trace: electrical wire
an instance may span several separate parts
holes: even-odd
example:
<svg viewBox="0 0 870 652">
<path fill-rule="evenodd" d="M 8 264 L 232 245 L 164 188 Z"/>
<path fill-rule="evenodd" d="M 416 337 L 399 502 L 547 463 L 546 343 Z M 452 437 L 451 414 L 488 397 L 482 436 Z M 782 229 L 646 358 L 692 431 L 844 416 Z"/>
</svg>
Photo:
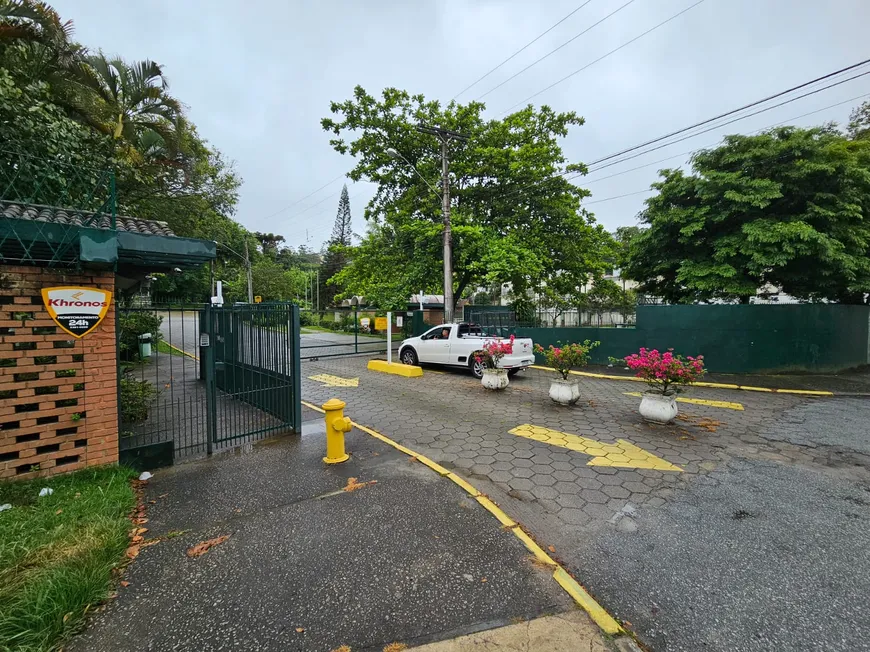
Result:
<svg viewBox="0 0 870 652">
<path fill-rule="evenodd" d="M 589 63 L 523 100 L 513 105 L 500 115 L 504 115 L 508 113 L 516 107 L 523 104 L 569 79 L 638 40 L 669 23 L 704 2 L 706 0 L 698 0 L 698 1 L 644 32 L 610 51 Z"/>
<path fill-rule="evenodd" d="M 603 162 L 621 155 L 685 132 L 751 108 L 833 77 L 835 77 L 870 63 L 870 58 L 796 86 L 742 106 L 694 124 L 615 153 L 589 163 L 590 166 Z M 853 77 L 844 81 L 855 79 Z M 832 87 L 828 86 L 820 90 Z"/>
<path fill-rule="evenodd" d="M 452 101 L 458 97 L 466 92 L 521 53 L 529 47 L 591 2 L 593 0 L 587 0 L 558 21 L 531 41 L 505 59 L 500 63 L 452 97 Z"/>
<path fill-rule="evenodd" d="M 535 186 L 561 177 L 570 180 L 583 176 L 588 173 L 611 167 L 646 154 L 725 126 L 817 93 L 869 74 L 870 70 L 829 84 L 771 106 L 736 117 L 728 121 L 716 124 L 708 128 L 628 156 L 622 155 L 686 132 L 736 114 L 775 98 L 781 97 L 797 90 L 811 86 L 820 82 L 843 74 L 870 63 L 868 59 L 767 97 L 675 131 L 660 137 L 601 158 L 588 164 L 586 173 L 562 172 L 542 180 L 507 193 L 505 197 L 513 195 Z M 621 155 L 620 160 L 610 160 Z M 565 174 L 574 174 L 566 178 Z"/>
<path fill-rule="evenodd" d="M 290 204 L 275 212 L 262 219 L 268 219 L 275 216 L 296 205 L 337 181 L 346 175 L 343 173 L 316 190 Z"/>
<path fill-rule="evenodd" d="M 524 68 L 505 80 L 476 98 L 474 99 L 479 100 L 498 89 L 558 51 L 604 22 L 614 15 L 634 2 L 636 0 L 630 0 L 603 18 L 593 24 L 570 39 L 533 62 Z"/>
</svg>

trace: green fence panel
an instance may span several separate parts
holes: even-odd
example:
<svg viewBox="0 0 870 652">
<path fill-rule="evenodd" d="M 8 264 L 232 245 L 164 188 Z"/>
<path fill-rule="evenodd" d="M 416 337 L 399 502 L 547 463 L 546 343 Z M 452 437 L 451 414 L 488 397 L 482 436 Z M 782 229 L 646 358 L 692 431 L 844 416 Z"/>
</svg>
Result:
<svg viewBox="0 0 870 652">
<path fill-rule="evenodd" d="M 551 344 L 582 341 L 587 339 L 600 341 L 601 345 L 591 353 L 591 363 L 608 363 L 609 357 L 622 357 L 643 347 L 665 350 L 672 348 L 681 355 L 704 355 L 709 370 L 723 373 L 838 372 L 870 363 L 870 306 L 823 304 L 796 304 L 792 305 L 731 305 L 637 306 L 637 328 L 515 328 L 516 336 L 529 337 L 545 347 Z"/>
</svg>

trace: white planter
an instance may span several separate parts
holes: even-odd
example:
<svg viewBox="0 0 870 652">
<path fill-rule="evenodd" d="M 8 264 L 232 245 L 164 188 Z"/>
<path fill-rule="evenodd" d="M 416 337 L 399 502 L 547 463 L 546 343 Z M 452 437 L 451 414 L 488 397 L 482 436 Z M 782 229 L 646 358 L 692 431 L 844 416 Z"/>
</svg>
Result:
<svg viewBox="0 0 870 652">
<path fill-rule="evenodd" d="M 647 392 L 643 394 L 639 409 L 639 413 L 647 421 L 655 423 L 666 424 L 672 421 L 678 415 L 678 408 L 675 395 L 665 396 L 659 393 L 653 392 Z"/>
<path fill-rule="evenodd" d="M 481 381 L 483 387 L 490 390 L 503 390 L 508 386 L 509 382 L 508 374 L 506 369 L 484 369 Z"/>
<path fill-rule="evenodd" d="M 549 391 L 549 396 L 553 401 L 562 405 L 573 405 L 580 399 L 580 385 L 578 381 L 558 378 L 551 380 Z"/>
</svg>

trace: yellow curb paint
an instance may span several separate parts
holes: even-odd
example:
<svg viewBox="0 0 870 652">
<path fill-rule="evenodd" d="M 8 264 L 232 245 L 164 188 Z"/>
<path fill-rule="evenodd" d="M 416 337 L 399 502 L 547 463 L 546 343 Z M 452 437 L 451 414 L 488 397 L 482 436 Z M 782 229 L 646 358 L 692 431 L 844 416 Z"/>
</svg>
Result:
<svg viewBox="0 0 870 652">
<path fill-rule="evenodd" d="M 495 503 L 485 496 L 481 495 L 477 495 L 475 498 L 480 504 L 505 526 L 511 528 L 516 527 L 517 523 L 508 517 Z"/>
<path fill-rule="evenodd" d="M 164 340 L 164 343 L 170 348 L 177 352 L 181 353 L 181 354 L 197 361 L 200 359 L 196 356 L 175 346 Z"/>
<path fill-rule="evenodd" d="M 624 631 L 613 617 L 608 614 L 564 569 L 545 552 L 499 507 L 470 484 L 451 472 L 448 472 L 442 476 L 448 478 L 459 486 L 471 496 L 514 534 L 538 560 L 554 568 L 553 578 L 605 633 L 611 635 L 622 635 Z M 414 457 L 434 470 L 444 469 L 424 456 L 418 454 L 376 431 L 352 422 L 355 427 L 399 450 Z M 321 408 L 305 401 L 300 401 L 303 405 L 322 413 L 325 412 Z M 536 428 L 533 426 L 523 426 L 527 428 Z"/>
<path fill-rule="evenodd" d="M 648 452 L 629 441 L 619 439 L 613 444 L 604 443 L 588 438 L 529 424 L 524 424 L 509 431 L 510 434 L 581 453 L 593 457 L 586 465 L 593 466 L 605 466 L 619 468 L 638 468 L 665 471 L 683 472 L 682 468 Z"/>
<path fill-rule="evenodd" d="M 326 387 L 359 387 L 359 378 L 344 378 L 337 376 L 326 374 L 321 374 L 307 377 L 311 380 L 322 383 Z"/>
<path fill-rule="evenodd" d="M 548 566 L 554 569 L 559 568 L 559 565 L 526 533 L 519 527 L 516 527 L 512 529 L 516 537 L 520 539 L 529 551 L 539 562 Z"/>
<path fill-rule="evenodd" d="M 369 360 L 367 368 L 372 371 L 392 374 L 407 378 L 420 377 L 423 375 L 422 368 L 418 366 L 406 365 L 398 363 L 392 363 L 382 360 Z"/>
<path fill-rule="evenodd" d="M 481 494 L 478 490 L 463 479 L 451 472 L 444 476 L 449 479 L 459 486 L 469 494 L 473 497 L 477 497 Z"/>
<path fill-rule="evenodd" d="M 553 577 L 572 598 L 583 608 L 605 633 L 612 635 L 622 634 L 624 630 L 613 617 L 604 610 L 586 590 L 563 569 L 560 567 L 554 572 Z"/>
<path fill-rule="evenodd" d="M 734 384 L 699 381 L 692 384 L 693 387 L 699 387 L 724 389 L 748 391 L 772 393 L 784 393 L 815 396 L 834 396 L 834 392 L 817 390 L 805 390 L 783 389 L 748 386 Z M 614 380 L 636 382 L 646 382 L 642 379 L 631 376 L 627 376 L 576 371 L 572 370 L 571 374 L 587 377 L 610 380 Z M 538 365 L 531 365 L 530 368 L 547 371 L 552 371 L 551 368 Z"/>
<path fill-rule="evenodd" d="M 323 414 L 325 413 L 325 410 L 324 410 L 318 406 L 312 404 L 305 401 L 300 401 L 302 405 Z"/>
<path fill-rule="evenodd" d="M 427 466 L 436 472 L 443 476 L 449 475 L 450 471 L 427 457 L 421 455 L 417 455 L 416 458 L 417 461 Z"/>
<path fill-rule="evenodd" d="M 676 398 L 677 402 L 720 408 L 740 411 L 744 411 L 744 406 L 740 403 L 701 399 L 683 398 Z M 637 397 L 641 397 L 644 395 L 639 392 L 623 392 L 624 395 Z"/>
<path fill-rule="evenodd" d="M 828 396 L 834 396 L 833 392 L 825 391 L 803 390 L 781 389 L 777 391 L 780 393 L 799 394 L 809 395 Z"/>
</svg>

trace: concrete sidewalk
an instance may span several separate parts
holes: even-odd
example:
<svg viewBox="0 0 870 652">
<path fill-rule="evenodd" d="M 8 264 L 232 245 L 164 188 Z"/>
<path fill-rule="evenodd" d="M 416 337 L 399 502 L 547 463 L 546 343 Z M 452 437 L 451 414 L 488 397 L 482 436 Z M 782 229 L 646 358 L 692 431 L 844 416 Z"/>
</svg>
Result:
<svg viewBox="0 0 870 652">
<path fill-rule="evenodd" d="M 380 651 L 392 643 L 419 645 L 559 613 L 547 628 L 536 649 L 559 649 L 546 637 L 573 637 L 564 649 L 605 650 L 611 645 L 554 581 L 550 570 L 539 568 L 516 537 L 456 485 L 376 439 L 355 430 L 346 437 L 351 460 L 329 468 L 321 461 L 325 448 L 322 419 L 309 410 L 302 436 L 266 441 L 245 453 L 223 456 L 159 471 L 147 485 L 148 519 L 146 537 L 160 542 L 143 548 L 125 574 L 118 598 L 67 649 L 93 652 L 159 650 L 231 650 Z M 188 556 L 189 549 L 202 541 L 229 536 L 197 558 Z M 345 492 L 352 477 L 365 486 Z"/>
</svg>

